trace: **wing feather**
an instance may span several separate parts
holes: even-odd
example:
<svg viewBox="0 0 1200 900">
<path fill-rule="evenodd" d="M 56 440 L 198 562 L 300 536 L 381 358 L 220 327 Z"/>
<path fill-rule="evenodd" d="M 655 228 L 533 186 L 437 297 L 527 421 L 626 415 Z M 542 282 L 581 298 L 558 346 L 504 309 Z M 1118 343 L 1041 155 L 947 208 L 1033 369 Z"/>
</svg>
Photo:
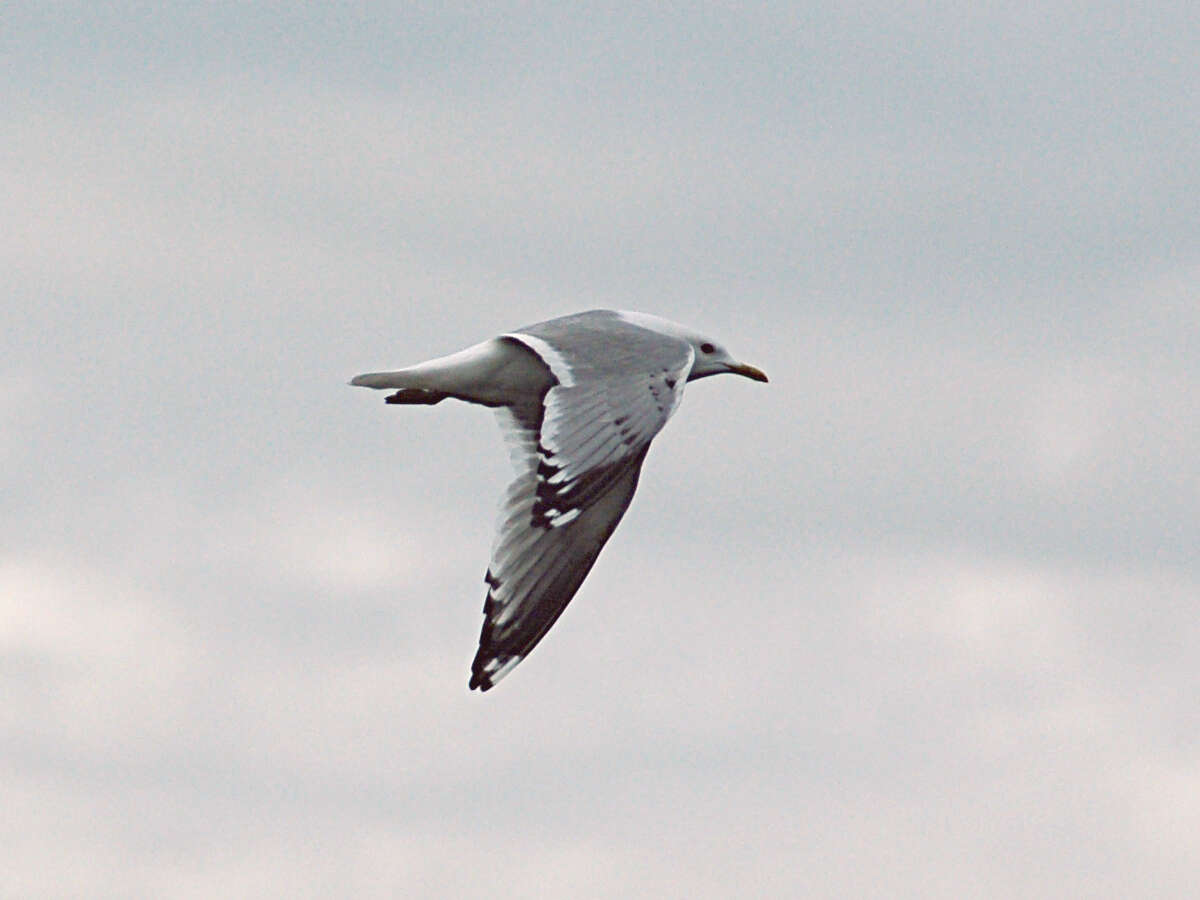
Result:
<svg viewBox="0 0 1200 900">
<path fill-rule="evenodd" d="M 540 325 L 506 336 L 522 342 L 543 360 L 556 378 L 539 403 L 497 409 L 517 474 L 503 496 L 486 581 L 488 588 L 478 651 L 473 661 L 470 687 L 487 691 L 534 648 L 573 598 L 631 501 L 649 444 L 677 407 L 694 357 L 690 345 L 681 340 L 676 342 L 606 314 L 589 313 Z"/>
</svg>

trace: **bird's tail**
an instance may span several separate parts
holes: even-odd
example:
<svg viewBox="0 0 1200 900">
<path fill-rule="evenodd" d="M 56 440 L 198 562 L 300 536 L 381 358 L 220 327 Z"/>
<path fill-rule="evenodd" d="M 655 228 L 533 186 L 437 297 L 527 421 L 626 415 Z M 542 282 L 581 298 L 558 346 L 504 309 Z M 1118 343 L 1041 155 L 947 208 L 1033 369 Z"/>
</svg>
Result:
<svg viewBox="0 0 1200 900">
<path fill-rule="evenodd" d="M 396 398 L 388 401 L 398 403 L 431 403 L 448 396 L 490 406 L 512 402 L 512 392 L 524 386 L 523 381 L 537 381 L 543 377 L 541 363 L 528 363 L 526 351 L 516 350 L 510 342 L 496 337 L 453 354 L 394 371 L 363 374 L 352 379 L 350 385 L 398 391 Z M 531 377 L 526 368 L 535 365 L 537 369 Z"/>
<path fill-rule="evenodd" d="M 413 387 L 412 380 L 409 374 L 404 369 L 399 371 L 370 373 L 358 375 L 348 383 L 353 386 L 359 386 L 377 389 L 397 389 Z"/>
<path fill-rule="evenodd" d="M 446 392 L 429 389 L 418 385 L 429 381 L 409 370 L 399 370 L 391 372 L 370 373 L 357 376 L 348 383 L 353 386 L 361 386 L 376 389 L 394 389 L 395 393 L 388 396 L 385 401 L 390 404 L 434 405 L 449 396 Z"/>
</svg>

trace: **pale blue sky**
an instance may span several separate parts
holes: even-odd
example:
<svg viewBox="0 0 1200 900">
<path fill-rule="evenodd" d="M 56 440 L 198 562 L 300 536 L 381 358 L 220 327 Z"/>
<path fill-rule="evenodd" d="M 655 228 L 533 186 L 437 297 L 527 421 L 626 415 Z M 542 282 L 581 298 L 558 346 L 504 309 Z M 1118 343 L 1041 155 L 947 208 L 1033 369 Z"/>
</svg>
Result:
<svg viewBox="0 0 1200 900">
<path fill-rule="evenodd" d="M 0 31 L 0 249 L 8 299 L 0 308 L 0 894 L 27 897 L 1193 897 L 1200 888 L 1195 835 L 1200 833 L 1200 564 L 1200 215 L 1198 23 L 1189 5 L 907 3 L 714 5 L 520 4 L 8 4 Z M 700 381 L 651 451 L 635 503 L 572 606 L 534 653 L 489 695 L 467 693 L 495 507 L 510 472 L 492 416 L 461 404 L 398 410 L 344 384 L 355 373 L 418 362 L 526 323 L 595 306 L 645 310 L 711 333 L 773 382 Z"/>
</svg>

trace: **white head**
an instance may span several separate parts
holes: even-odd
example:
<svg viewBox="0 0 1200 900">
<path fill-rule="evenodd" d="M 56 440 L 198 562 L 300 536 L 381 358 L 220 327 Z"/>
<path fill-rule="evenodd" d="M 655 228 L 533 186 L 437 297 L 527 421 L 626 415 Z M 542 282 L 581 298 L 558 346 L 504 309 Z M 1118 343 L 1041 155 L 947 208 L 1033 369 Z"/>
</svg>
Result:
<svg viewBox="0 0 1200 900">
<path fill-rule="evenodd" d="M 692 346 L 695 358 L 687 380 L 691 381 L 700 378 L 723 373 L 733 373 L 762 382 L 767 382 L 768 378 L 759 368 L 737 361 L 719 343 L 668 320 L 644 313 L 620 311 L 619 316 L 629 322 L 656 332 L 685 340 Z"/>
</svg>

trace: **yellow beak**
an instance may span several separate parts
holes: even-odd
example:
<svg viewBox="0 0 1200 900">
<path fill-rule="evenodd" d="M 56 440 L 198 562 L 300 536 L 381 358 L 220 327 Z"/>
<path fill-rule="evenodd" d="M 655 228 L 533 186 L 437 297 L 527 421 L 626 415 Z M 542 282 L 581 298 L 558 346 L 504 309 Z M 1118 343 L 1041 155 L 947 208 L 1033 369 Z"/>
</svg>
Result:
<svg viewBox="0 0 1200 900">
<path fill-rule="evenodd" d="M 763 371 L 753 366 L 742 363 L 737 363 L 729 366 L 728 371 L 735 373 L 759 382 L 768 382 L 768 377 Z"/>
</svg>

